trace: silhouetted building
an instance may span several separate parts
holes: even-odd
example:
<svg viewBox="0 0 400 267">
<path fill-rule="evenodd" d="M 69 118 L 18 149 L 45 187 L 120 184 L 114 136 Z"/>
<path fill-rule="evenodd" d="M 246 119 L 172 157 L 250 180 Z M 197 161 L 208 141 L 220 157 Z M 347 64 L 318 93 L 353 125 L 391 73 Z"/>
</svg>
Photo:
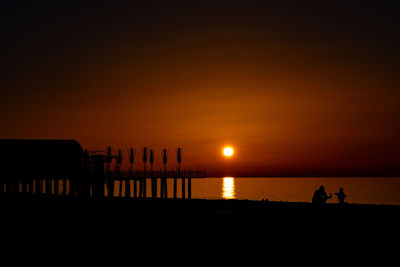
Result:
<svg viewBox="0 0 400 267">
<path fill-rule="evenodd" d="M 7 192 L 17 192 L 20 183 L 24 184 L 31 183 L 34 179 L 36 182 L 36 191 L 42 191 L 42 180 L 49 181 L 49 179 L 70 179 L 70 191 L 75 192 L 78 187 L 77 183 L 82 175 L 83 150 L 80 144 L 74 140 L 30 140 L 2 139 L 0 142 L 0 170 L 1 192 L 4 188 L 4 182 L 7 186 Z"/>
<path fill-rule="evenodd" d="M 43 178 L 50 177 L 77 177 L 81 172 L 82 168 L 83 150 L 80 144 L 74 140 L 16 140 L 14 139 L 8 140 L 0 139 L 0 177 L 39 177 Z"/>
</svg>

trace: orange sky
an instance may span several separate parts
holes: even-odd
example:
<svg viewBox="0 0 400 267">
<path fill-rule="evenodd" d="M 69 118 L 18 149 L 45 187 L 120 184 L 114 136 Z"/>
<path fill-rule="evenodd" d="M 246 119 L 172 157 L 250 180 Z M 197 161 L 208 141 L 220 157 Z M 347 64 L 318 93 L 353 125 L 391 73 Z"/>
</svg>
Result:
<svg viewBox="0 0 400 267">
<path fill-rule="evenodd" d="M 232 5 L 192 4 L 165 3 L 156 1 L 148 5 L 142 3 L 126 7 L 122 3 L 109 8 L 104 5 L 73 7 L 67 5 L 9 7 L 6 49 L 8 53 L 2 66 L 3 74 L 0 104 L 0 118 L 3 123 L 0 138 L 73 138 L 89 149 L 105 149 L 108 145 L 124 149 L 146 145 L 155 149 L 159 160 L 161 148 L 168 147 L 172 157 L 177 146 L 184 148 L 184 165 L 207 168 L 211 175 L 399 175 L 400 157 L 400 97 L 398 72 L 398 24 L 389 8 L 355 4 L 349 7 L 314 5 L 293 7 L 276 3 L 269 5 L 255 2 L 235 1 Z M 221 150 L 226 143 L 235 147 L 235 156 L 229 160 L 222 157 Z"/>
</svg>

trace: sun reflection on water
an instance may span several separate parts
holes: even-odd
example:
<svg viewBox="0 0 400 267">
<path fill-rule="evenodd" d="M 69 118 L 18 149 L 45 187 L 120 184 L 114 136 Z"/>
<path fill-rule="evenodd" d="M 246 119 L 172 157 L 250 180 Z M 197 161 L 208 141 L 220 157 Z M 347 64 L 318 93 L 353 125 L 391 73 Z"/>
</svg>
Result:
<svg viewBox="0 0 400 267">
<path fill-rule="evenodd" d="M 235 199 L 235 187 L 234 178 L 232 177 L 224 177 L 223 180 L 223 186 L 222 191 L 223 195 L 223 199 Z"/>
</svg>

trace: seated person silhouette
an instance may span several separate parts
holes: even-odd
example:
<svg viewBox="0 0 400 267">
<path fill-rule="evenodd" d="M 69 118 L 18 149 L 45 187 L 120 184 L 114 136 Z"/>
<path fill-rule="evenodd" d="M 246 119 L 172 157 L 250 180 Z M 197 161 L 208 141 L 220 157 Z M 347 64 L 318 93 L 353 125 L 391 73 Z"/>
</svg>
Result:
<svg viewBox="0 0 400 267">
<path fill-rule="evenodd" d="M 332 198 L 332 194 L 330 193 L 329 197 L 325 191 L 325 190 L 324 186 L 320 186 L 320 188 L 314 192 L 313 198 L 312 199 L 312 203 L 315 205 L 321 206 L 325 205 L 327 200 L 331 198 Z"/>
<path fill-rule="evenodd" d="M 339 204 L 341 204 L 345 203 L 344 201 L 346 197 L 346 194 L 344 192 L 342 187 L 340 187 L 339 190 L 340 191 L 336 193 L 335 191 L 335 194 L 338 198 Z"/>
</svg>

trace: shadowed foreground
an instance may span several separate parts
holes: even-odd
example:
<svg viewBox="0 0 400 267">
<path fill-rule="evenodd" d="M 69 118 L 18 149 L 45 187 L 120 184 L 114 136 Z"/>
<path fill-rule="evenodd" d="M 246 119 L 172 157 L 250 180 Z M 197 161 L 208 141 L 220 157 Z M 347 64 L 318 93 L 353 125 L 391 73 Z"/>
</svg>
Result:
<svg viewBox="0 0 400 267">
<path fill-rule="evenodd" d="M 278 230 L 284 230 L 281 234 L 293 233 L 300 234 L 306 230 L 312 232 L 317 232 L 323 229 L 330 231 L 384 231 L 394 233 L 398 231 L 400 219 L 398 215 L 400 211 L 400 206 L 353 204 L 328 204 L 324 207 L 316 207 L 309 203 L 275 202 L 268 202 L 244 200 L 210 200 L 194 199 L 190 200 L 172 199 L 103 199 L 99 200 L 89 199 L 69 199 L 54 197 L 43 198 L 32 196 L 24 196 L 24 198 L 3 198 L 1 203 L 4 222 L 9 223 L 13 226 L 17 224 L 36 224 L 44 233 L 54 228 L 63 229 L 74 234 L 104 235 L 107 231 L 117 227 L 124 230 L 124 235 L 143 235 L 147 236 L 185 233 L 211 235 L 216 234 L 223 235 L 228 233 L 232 235 L 265 234 L 272 235 Z M 135 226 L 145 231 L 135 231 Z"/>
<path fill-rule="evenodd" d="M 54 258 L 56 262 L 63 260 L 76 264 L 78 258 L 93 264 L 101 264 L 106 261 L 113 265 L 117 260 L 134 262 L 145 255 L 149 261 L 167 264 L 182 260 L 189 255 L 202 255 L 192 259 L 201 260 L 206 264 L 217 257 L 224 258 L 222 251 L 231 252 L 230 261 L 248 255 L 278 257 L 292 253 L 297 253 L 309 259 L 325 253 L 330 254 L 329 259 L 343 260 L 349 257 L 360 258 L 353 252 L 360 251 L 364 256 L 367 250 L 377 257 L 381 256 L 376 252 L 381 250 L 387 253 L 396 249 L 395 245 L 399 239 L 399 206 L 358 205 L 352 204 L 341 206 L 330 204 L 323 208 L 315 208 L 309 203 L 266 202 L 241 200 L 123 199 L 80 200 L 76 199 L 55 198 L 3 199 L 1 201 L 2 212 L 3 244 L 8 244 L 5 251 L 22 255 L 33 255 L 24 259 L 30 263 L 40 255 L 49 261 Z"/>
</svg>

